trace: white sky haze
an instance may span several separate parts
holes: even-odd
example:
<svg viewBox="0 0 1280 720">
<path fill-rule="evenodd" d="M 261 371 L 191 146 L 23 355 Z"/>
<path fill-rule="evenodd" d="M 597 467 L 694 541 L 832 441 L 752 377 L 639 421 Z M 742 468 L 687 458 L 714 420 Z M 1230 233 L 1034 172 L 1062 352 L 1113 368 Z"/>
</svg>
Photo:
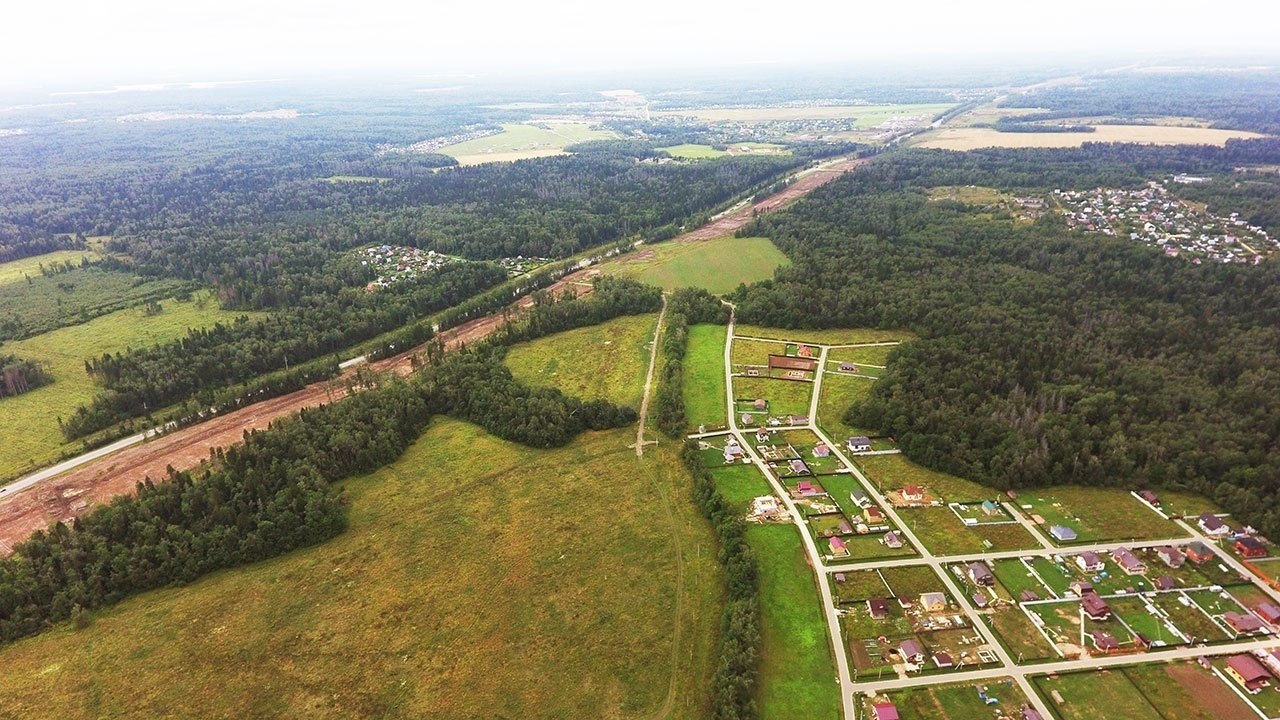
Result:
<svg viewBox="0 0 1280 720">
<path fill-rule="evenodd" d="M 962 59 L 988 55 L 1162 54 L 1177 55 L 1272 53 L 1279 51 L 1280 3 L 1262 0 L 1160 1 L 1086 0 L 1052 3 L 1041 0 L 980 0 L 939 3 L 797 0 L 792 2 L 668 0 L 642 2 L 522 1 L 276 0 L 15 0 L 0 13 L 0 86 L 268 76 L 307 73 L 565 67 L 588 69 L 661 67 L 794 61 Z"/>
</svg>

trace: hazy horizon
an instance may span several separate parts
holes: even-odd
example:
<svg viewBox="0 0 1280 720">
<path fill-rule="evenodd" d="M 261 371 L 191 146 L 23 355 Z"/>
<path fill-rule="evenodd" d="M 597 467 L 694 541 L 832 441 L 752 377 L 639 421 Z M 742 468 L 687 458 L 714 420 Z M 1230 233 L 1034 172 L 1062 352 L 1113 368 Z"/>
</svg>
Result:
<svg viewBox="0 0 1280 720">
<path fill-rule="evenodd" d="M 677 72 L 682 68 L 723 69 L 831 64 L 880 70 L 893 65 L 950 67 L 968 64 L 1084 64 L 1185 58 L 1278 59 L 1271 31 L 1280 14 L 1271 4 L 1250 0 L 1121 4 L 1087 0 L 1059 8 L 1041 9 L 1006 0 L 943 7 L 882 5 L 820 1 L 780 6 L 762 3 L 680 3 L 669 0 L 617 9 L 572 0 L 535 4 L 504 1 L 481 4 L 409 7 L 383 0 L 352 6 L 332 0 L 261 3 L 242 0 L 172 4 L 137 0 L 107 4 L 75 0 L 56 0 L 10 8 L 0 36 L 0 89 L 104 90 L 119 85 L 187 81 L 208 81 L 462 73 L 493 74 Z"/>
</svg>

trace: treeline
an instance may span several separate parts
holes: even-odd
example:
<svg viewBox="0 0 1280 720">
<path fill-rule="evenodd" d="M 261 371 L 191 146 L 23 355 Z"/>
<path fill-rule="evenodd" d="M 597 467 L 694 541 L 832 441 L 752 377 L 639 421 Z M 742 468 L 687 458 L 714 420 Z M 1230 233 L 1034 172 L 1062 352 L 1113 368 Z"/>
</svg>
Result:
<svg viewBox="0 0 1280 720">
<path fill-rule="evenodd" d="M 1252 267 L 1190 264 L 1134 242 L 1069 231 L 1051 215 L 1027 226 L 956 203 L 932 202 L 908 181 L 921 157 L 905 152 L 902 163 L 895 157 L 832 183 L 792 209 L 764 219 L 761 229 L 794 261 L 772 281 L 765 281 L 734 296 L 744 322 L 787 327 L 864 326 L 913 329 L 921 338 L 894 351 L 886 375 L 845 420 L 895 436 L 908 456 L 930 467 L 1005 489 L 1063 483 L 1126 486 L 1157 485 L 1203 493 L 1267 534 L 1280 534 L 1280 509 L 1272 501 L 1280 487 L 1280 270 L 1274 262 Z M 947 184 L 979 184 L 993 172 L 990 156 L 948 162 Z M 1115 163 L 1126 166 L 1133 149 L 1123 147 Z M 1059 172 L 1052 165 L 1035 172 L 1042 177 Z M 1100 159 L 1095 175 L 1113 171 Z M 1068 163 L 1079 162 L 1080 154 L 1067 152 Z"/>
<path fill-rule="evenodd" d="M 185 338 L 158 346 L 102 356 L 86 361 L 86 370 L 107 389 L 61 424 L 65 437 L 75 439 L 201 394 L 211 400 L 216 391 L 267 373 L 329 355 L 456 304 L 507 279 L 505 271 L 489 263 L 449 264 L 416 283 L 403 282 L 376 293 L 354 288 L 332 296 L 320 295 L 257 322 L 243 318 L 233 323 L 191 330 Z"/>
<path fill-rule="evenodd" d="M 0 355 L 0 398 L 18 395 L 53 382 L 53 377 L 46 370 L 43 364 L 34 360 L 20 358 L 14 355 Z"/>
<path fill-rule="evenodd" d="M 661 342 L 662 365 L 654 398 L 654 414 L 656 427 L 670 438 L 677 438 L 683 435 L 688 425 L 683 395 L 683 364 L 688 342 L 688 325 L 701 323 L 728 324 L 730 309 L 717 298 L 702 288 L 681 288 L 674 291 L 668 299 L 666 323 Z"/>
<path fill-rule="evenodd" d="M 514 344 L 577 328 L 596 325 L 619 316 L 656 312 L 661 308 L 662 294 L 660 289 L 628 279 L 600 276 L 592 282 L 592 292 L 588 298 L 576 301 L 562 297 L 556 298 L 544 293 L 534 293 L 534 308 L 518 321 L 506 323 L 494 336 L 493 342 L 501 344 Z"/>
<path fill-rule="evenodd" d="M 711 473 L 703 466 L 695 443 L 685 442 L 682 452 L 682 461 L 694 480 L 694 498 L 699 509 L 711 523 L 719 542 L 718 560 L 725 572 L 726 594 L 721 623 L 720 643 L 717 655 L 719 659 L 713 683 L 712 716 L 718 720 L 750 720 L 759 716 L 755 698 L 761 638 L 757 560 L 746 540 L 746 527 L 740 513 L 735 513 L 717 489 Z"/>
<path fill-rule="evenodd" d="M 269 429 L 246 434 L 245 444 L 214 453 L 214 467 L 199 473 L 174 473 L 166 483 L 141 482 L 136 495 L 119 497 L 68 525 L 59 523 L 16 546 L 13 556 L 0 560 L 0 641 L 29 636 L 68 618 L 87 621 L 86 610 L 114 603 L 144 590 L 186 583 L 215 570 L 268 558 L 334 537 L 346 527 L 344 501 L 332 482 L 392 463 L 419 435 L 434 414 L 447 414 L 477 423 L 497 436 L 538 447 L 562 446 L 584 429 L 607 429 L 636 421 L 636 411 L 602 401 L 582 402 L 553 390 L 528 388 L 515 381 L 502 363 L 502 346 L 489 342 L 478 348 L 440 357 L 410 381 L 365 375 L 366 388 L 342 402 L 301 411 L 296 417 L 275 421 Z M 625 301 L 623 288 L 640 289 L 638 283 L 625 284 L 588 300 L 565 300 L 555 304 L 594 304 L 621 314 L 639 305 Z"/>
<path fill-rule="evenodd" d="M 38 232 L 29 232 L 21 236 L 15 236 L 6 241 L 0 240 L 0 264 L 16 260 L 64 250 L 82 250 L 87 249 L 87 245 L 82 237 L 57 236 Z"/>
</svg>

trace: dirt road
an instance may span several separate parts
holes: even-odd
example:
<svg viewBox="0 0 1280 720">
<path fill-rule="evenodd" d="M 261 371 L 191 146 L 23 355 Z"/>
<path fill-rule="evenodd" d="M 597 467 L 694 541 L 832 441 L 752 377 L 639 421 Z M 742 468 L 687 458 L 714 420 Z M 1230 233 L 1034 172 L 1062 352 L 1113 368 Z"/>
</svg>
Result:
<svg viewBox="0 0 1280 720">
<path fill-rule="evenodd" d="M 288 416 L 303 409 L 339 400 L 347 394 L 347 379 L 360 370 L 357 365 L 331 381 L 317 383 L 290 394 L 267 400 L 189 427 L 179 429 L 86 464 L 25 489 L 0 496 L 0 554 L 8 555 L 14 546 L 35 531 L 60 520 L 68 521 L 117 495 L 131 492 L 145 479 L 161 480 L 167 477 L 168 469 L 185 470 L 195 468 L 210 457 L 211 450 L 241 442 L 246 432 L 265 428 L 275 419 Z M 690 242 L 726 236 L 749 223 L 755 211 L 765 212 L 776 209 L 867 161 L 843 159 L 804 174 L 781 192 L 674 239 L 678 242 Z M 503 312 L 479 318 L 440 334 L 448 350 L 486 338 L 506 322 Z M 590 281 L 600 270 L 591 267 L 566 276 L 547 290 L 554 294 L 569 292 L 579 296 L 590 292 Z M 415 349 L 369 365 L 373 371 L 408 375 L 412 370 L 411 356 L 422 348 Z M 532 306 L 533 299 L 526 296 L 513 305 L 513 315 Z"/>
</svg>

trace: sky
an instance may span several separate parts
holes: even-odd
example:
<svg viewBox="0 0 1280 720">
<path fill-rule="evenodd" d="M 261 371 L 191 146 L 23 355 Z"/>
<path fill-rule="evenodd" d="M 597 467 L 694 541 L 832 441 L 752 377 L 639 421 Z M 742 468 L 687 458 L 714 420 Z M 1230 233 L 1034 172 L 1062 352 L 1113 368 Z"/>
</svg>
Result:
<svg viewBox="0 0 1280 720">
<path fill-rule="evenodd" d="M 0 12 L 0 86 L 213 80 L 341 73 L 527 69 L 633 69 L 778 63 L 806 63 L 862 60 L 955 62 L 992 55 L 1032 59 L 1041 55 L 1279 53 L 1280 4 L 1272 0 L 1065 0 L 977 0 L 894 2 L 859 0 L 792 0 L 785 2 L 702 0 L 647 0 L 640 2 L 541 0 L 10 0 Z"/>
</svg>

